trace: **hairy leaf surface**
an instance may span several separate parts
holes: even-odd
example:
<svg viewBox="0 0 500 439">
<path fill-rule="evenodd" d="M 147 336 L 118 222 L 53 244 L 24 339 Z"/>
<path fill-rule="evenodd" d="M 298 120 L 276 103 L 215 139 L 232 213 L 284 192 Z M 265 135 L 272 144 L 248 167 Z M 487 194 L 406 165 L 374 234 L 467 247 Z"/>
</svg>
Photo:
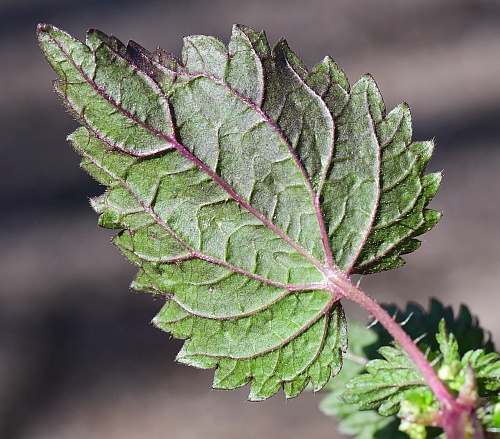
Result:
<svg viewBox="0 0 500 439">
<path fill-rule="evenodd" d="M 153 324 L 186 341 L 177 360 L 200 368 L 216 368 L 214 387 L 229 389 L 251 383 L 250 400 L 266 399 L 282 387 L 287 398 L 298 395 L 310 381 L 316 391 L 340 370 L 347 342 L 345 320 L 340 300 L 351 273 L 371 273 L 402 265 L 401 255 L 418 248 L 416 237 L 435 225 L 441 215 L 425 208 L 439 187 L 439 174 L 423 174 L 433 148 L 432 142 L 412 142 L 410 112 L 404 103 L 387 115 L 378 87 L 369 75 L 350 86 L 344 74 L 328 56 L 310 71 L 282 39 L 271 49 L 264 34 L 241 25 L 234 26 L 228 47 L 213 37 L 196 35 L 184 38 L 181 60 L 160 49 L 152 53 L 132 41 L 127 45 L 94 29 L 88 32 L 85 44 L 51 25 L 39 25 L 39 41 L 47 59 L 59 75 L 54 87 L 68 109 L 84 125 L 69 136 L 70 143 L 82 157 L 82 167 L 107 188 L 105 194 L 92 200 L 101 226 L 121 230 L 113 240 L 128 260 L 140 268 L 132 287 L 168 299 Z"/>
<path fill-rule="evenodd" d="M 342 396 L 343 402 L 357 404 L 359 410 L 367 410 L 378 408 L 380 415 L 389 416 L 398 413 L 401 401 L 405 399 L 407 393 L 419 388 L 426 388 L 427 385 L 411 360 L 399 346 L 392 347 L 386 346 L 378 350 L 384 359 L 371 360 L 366 366 L 366 374 L 359 375 L 348 382 L 346 391 Z"/>
<path fill-rule="evenodd" d="M 369 358 L 373 358 L 377 353 L 379 345 L 379 335 L 362 323 L 357 321 L 348 319 L 349 347 L 348 353 L 344 358 L 344 366 L 338 376 L 329 382 L 325 388 L 329 392 L 319 405 L 322 412 L 337 419 L 339 432 L 360 439 L 379 439 L 386 438 L 403 439 L 407 436 L 398 431 L 399 421 L 395 416 L 383 417 L 375 410 L 360 411 L 355 403 L 349 404 L 344 402 L 340 397 L 345 390 L 346 384 L 352 379 L 365 371 L 365 365 Z"/>
</svg>

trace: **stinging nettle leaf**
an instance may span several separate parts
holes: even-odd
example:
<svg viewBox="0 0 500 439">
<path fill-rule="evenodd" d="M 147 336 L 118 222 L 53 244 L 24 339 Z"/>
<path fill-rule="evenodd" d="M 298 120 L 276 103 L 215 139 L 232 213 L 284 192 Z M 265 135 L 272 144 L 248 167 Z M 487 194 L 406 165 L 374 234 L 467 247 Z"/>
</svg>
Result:
<svg viewBox="0 0 500 439">
<path fill-rule="evenodd" d="M 329 394 L 320 402 L 320 408 L 325 414 L 334 418 L 338 421 L 337 429 L 343 434 L 352 436 L 358 439 L 392 438 L 402 439 L 408 437 L 398 430 L 399 420 L 395 416 L 383 417 L 375 409 L 359 411 L 356 398 L 352 404 L 345 403 L 341 398 L 347 383 L 365 371 L 365 366 L 369 358 L 373 358 L 378 355 L 376 351 L 380 346 L 380 335 L 372 329 L 367 328 L 365 323 L 348 319 L 349 339 L 349 349 L 344 361 L 344 366 L 338 376 L 329 382 L 325 388 Z"/>
<path fill-rule="evenodd" d="M 419 340 L 418 344 L 422 351 L 430 350 L 434 352 L 443 351 L 438 342 L 439 337 L 433 337 L 440 332 L 439 328 L 443 319 L 447 330 L 456 339 L 460 356 L 471 350 L 481 348 L 487 353 L 495 351 L 491 336 L 486 330 L 481 327 L 478 320 L 465 305 L 461 305 L 456 314 L 450 306 L 445 306 L 436 299 L 431 299 L 427 310 L 416 303 L 409 302 L 404 310 L 394 305 L 384 305 L 385 310 L 397 319 L 411 338 L 415 340 Z M 389 344 L 392 338 L 379 323 L 371 327 L 379 334 L 380 346 Z"/>
<path fill-rule="evenodd" d="M 250 400 L 266 399 L 282 388 L 287 398 L 297 396 L 309 382 L 318 391 L 340 370 L 347 341 L 345 319 L 340 303 L 342 288 L 352 273 L 369 273 L 397 267 L 403 263 L 400 256 L 419 247 L 415 237 L 433 227 L 441 215 L 425 208 L 439 187 L 440 175 L 423 173 L 433 149 L 432 142 L 412 142 L 410 109 L 404 103 L 387 115 L 379 90 L 371 77 L 365 76 L 351 88 L 340 68 L 328 56 L 310 71 L 282 39 L 271 49 L 264 33 L 239 25 L 234 26 L 228 47 L 215 38 L 197 35 L 183 38 L 182 62 L 160 48 L 151 53 L 133 41 L 125 45 L 114 37 L 92 29 L 83 43 L 51 25 L 39 25 L 38 34 L 42 51 L 59 76 L 53 85 L 67 108 L 83 125 L 69 136 L 69 142 L 82 157 L 82 167 L 107 188 L 104 194 L 92 200 L 101 226 L 121 230 L 113 240 L 127 259 L 140 268 L 132 287 L 168 299 L 153 324 L 186 341 L 177 360 L 200 368 L 216 368 L 213 387 L 228 389 L 251 383 Z"/>
<path fill-rule="evenodd" d="M 384 346 L 379 351 L 384 358 L 369 361 L 366 366 L 367 373 L 357 376 L 347 383 L 347 391 L 340 396 L 345 403 L 356 404 L 359 410 L 369 410 L 377 408 L 381 416 L 389 416 L 399 413 L 400 404 L 406 397 L 410 393 L 417 389 L 427 388 L 427 384 L 411 360 L 399 346 Z"/>
</svg>

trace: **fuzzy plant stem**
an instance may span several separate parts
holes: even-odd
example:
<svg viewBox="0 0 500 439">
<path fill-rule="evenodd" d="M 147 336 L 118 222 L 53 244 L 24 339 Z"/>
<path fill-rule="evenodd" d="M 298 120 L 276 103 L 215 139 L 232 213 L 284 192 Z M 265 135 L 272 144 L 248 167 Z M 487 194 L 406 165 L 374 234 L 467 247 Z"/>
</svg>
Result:
<svg viewBox="0 0 500 439">
<path fill-rule="evenodd" d="M 395 321 L 379 303 L 364 292 L 345 277 L 342 276 L 334 278 L 333 282 L 338 289 L 338 294 L 355 302 L 370 313 L 389 333 L 394 339 L 406 352 L 427 382 L 440 404 L 441 408 L 440 425 L 445 431 L 447 439 L 465 439 L 467 420 L 472 411 L 470 407 L 466 407 L 455 400 L 444 384 L 438 377 L 436 372 L 415 343 L 403 329 L 401 325 Z"/>
</svg>

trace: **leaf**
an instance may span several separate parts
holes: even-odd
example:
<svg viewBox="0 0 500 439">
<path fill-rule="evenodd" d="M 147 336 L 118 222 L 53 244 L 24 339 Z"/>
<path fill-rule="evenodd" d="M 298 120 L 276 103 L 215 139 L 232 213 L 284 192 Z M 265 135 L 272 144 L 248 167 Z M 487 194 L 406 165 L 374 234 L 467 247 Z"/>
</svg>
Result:
<svg viewBox="0 0 500 439">
<path fill-rule="evenodd" d="M 347 404 L 339 397 L 345 390 L 346 383 L 366 370 L 362 363 L 376 354 L 374 348 L 378 342 L 379 335 L 361 322 L 348 319 L 349 348 L 348 353 L 344 358 L 344 366 L 336 378 L 328 383 L 324 388 L 330 392 L 319 405 L 322 412 L 339 420 L 338 429 L 342 434 L 351 435 L 359 439 L 392 438 L 396 439 L 408 437 L 398 431 L 399 421 L 395 416 L 383 417 L 374 410 L 359 411 L 356 404 Z"/>
<path fill-rule="evenodd" d="M 437 339 L 434 335 L 439 333 L 439 327 L 443 318 L 448 332 L 452 334 L 458 345 L 458 351 L 461 357 L 469 350 L 480 348 L 489 353 L 495 350 L 490 334 L 480 326 L 477 317 L 473 316 L 467 306 L 461 305 L 456 316 L 450 306 L 445 307 L 442 303 L 435 299 L 431 299 L 427 310 L 415 303 L 408 303 L 405 309 L 401 309 L 395 305 L 384 305 L 384 308 L 402 324 L 405 330 L 412 339 L 417 340 L 422 352 L 428 349 L 437 353 L 440 349 Z M 379 323 L 373 326 L 380 338 L 380 346 L 389 344 L 392 338 Z"/>
<path fill-rule="evenodd" d="M 426 384 L 418 385 L 410 384 L 413 364 L 399 347 L 386 347 L 389 337 L 379 324 L 368 327 L 359 322 L 348 320 L 350 346 L 344 360 L 345 366 L 335 380 L 331 380 L 325 388 L 330 392 L 320 405 L 323 412 L 339 419 L 339 430 L 360 439 L 373 439 L 379 437 L 397 437 L 404 432 L 415 438 L 422 434 L 428 438 L 439 436 L 443 430 L 430 426 L 439 408 L 438 402 Z M 428 311 L 412 303 L 403 311 L 393 306 L 384 306 L 401 324 L 435 366 L 439 377 L 456 396 L 478 399 L 478 413 L 486 429 L 496 428 L 499 417 L 494 414 L 499 411 L 498 394 L 500 387 L 500 363 L 498 354 L 491 351 L 493 344 L 489 338 L 484 339 L 484 333 L 477 320 L 463 304 L 456 317 L 450 307 L 444 307 L 439 301 L 432 299 Z M 483 348 L 463 352 L 463 347 L 472 343 Z M 459 339 L 448 328 L 454 328 Z M 435 330 L 438 334 L 424 333 Z M 381 360 L 377 351 L 384 355 Z M 342 394 L 346 385 L 348 391 Z M 400 351 L 400 358 L 395 352 Z M 397 370 L 390 374 L 392 368 Z"/>
<path fill-rule="evenodd" d="M 449 388 L 458 392 L 464 390 L 466 385 L 473 387 L 472 391 L 476 392 L 481 398 L 489 398 L 498 396 L 500 388 L 500 357 L 498 353 L 494 352 L 488 352 L 483 349 L 478 349 L 467 351 L 461 358 L 460 356 L 458 344 L 453 333 L 448 333 L 444 319 L 440 321 L 439 332 L 436 337 L 440 347 L 440 352 L 442 356 L 440 362 L 439 377 L 447 384 Z M 469 382 L 472 369 L 473 383 Z"/>
<path fill-rule="evenodd" d="M 384 358 L 372 360 L 366 364 L 367 373 L 357 376 L 347 383 L 347 390 L 342 396 L 343 401 L 350 404 L 357 404 L 358 410 L 368 410 L 376 408 L 382 416 L 390 416 L 398 413 L 401 401 L 405 399 L 407 394 L 415 389 L 428 387 L 423 378 L 411 360 L 399 346 L 392 347 L 386 346 L 378 350 Z"/>
<path fill-rule="evenodd" d="M 38 34 L 42 51 L 59 76 L 53 85 L 67 108 L 84 126 L 69 136 L 70 143 L 82 157 L 82 167 L 107 188 L 105 194 L 92 200 L 101 226 L 121 230 L 113 240 L 128 260 L 140 268 L 132 287 L 168 299 L 153 324 L 186 341 L 177 360 L 201 368 L 216 368 L 213 387 L 229 389 L 251 383 L 250 400 L 266 399 L 282 387 L 287 398 L 297 396 L 310 381 L 317 391 L 340 370 L 347 341 L 345 320 L 340 301 L 350 274 L 376 272 L 403 264 L 400 256 L 419 247 L 415 237 L 432 227 L 441 215 L 425 208 L 439 187 L 440 175 L 423 173 L 432 151 L 432 142 L 411 142 L 411 125 L 408 107 L 403 104 L 386 116 L 382 98 L 372 78 L 366 75 L 351 88 L 344 74 L 329 57 L 309 71 L 282 39 L 271 49 L 264 34 L 239 25 L 234 26 L 228 49 L 216 38 L 200 35 L 183 38 L 182 61 L 160 49 L 152 53 L 132 41 L 126 46 L 114 37 L 91 29 L 84 44 L 51 25 L 39 25 Z"/>
<path fill-rule="evenodd" d="M 338 430 L 343 434 L 353 436 L 357 439 L 407 438 L 408 436 L 400 430 L 401 421 L 395 414 L 382 416 L 376 409 L 379 405 L 371 409 L 359 410 L 357 397 L 350 403 L 346 403 L 342 396 L 345 390 L 346 384 L 361 374 L 366 374 L 365 364 L 371 365 L 368 360 L 380 356 L 375 352 L 380 346 L 380 334 L 358 321 L 348 320 L 349 336 L 350 343 L 348 351 L 344 359 L 344 367 L 335 380 L 331 380 L 325 388 L 330 392 L 320 405 L 320 409 L 326 414 L 339 419 Z M 435 402 L 430 391 L 427 386 L 418 386 L 411 390 L 407 388 L 401 394 L 402 398 L 398 405 L 407 405 L 407 400 L 417 395 L 430 393 L 431 397 L 431 402 Z M 423 427 L 428 439 L 436 437 L 438 433 L 427 427 Z M 425 405 L 423 409 L 428 408 L 428 400 Z M 394 394 L 388 397 L 394 399 Z M 417 424 L 407 424 L 412 427 Z M 400 384 L 404 387 L 404 381 Z"/>
<path fill-rule="evenodd" d="M 448 334 L 446 328 L 445 320 L 441 319 L 439 326 L 439 331 L 436 335 L 436 341 L 438 342 L 441 354 L 442 354 L 442 362 L 445 364 L 450 365 L 454 362 L 460 360 L 459 349 L 458 344 L 455 337 L 452 333 Z"/>
<path fill-rule="evenodd" d="M 500 357 L 498 353 L 494 352 L 487 353 L 482 349 L 476 349 L 478 350 L 469 351 L 462 357 L 461 361 L 463 370 L 470 366 L 474 371 L 480 397 L 490 397 L 494 396 L 498 397 L 500 392 Z"/>
<path fill-rule="evenodd" d="M 441 379 L 456 393 L 465 388 L 471 366 L 478 386 L 477 392 L 482 402 L 478 412 L 485 428 L 497 428 L 499 416 L 498 392 L 500 388 L 500 380 L 498 354 L 493 352 L 493 344 L 479 325 L 477 318 L 472 316 L 468 308 L 462 305 L 456 316 L 450 306 L 446 307 L 436 299 L 432 299 L 427 310 L 418 305 L 410 303 L 404 311 L 393 305 L 384 305 L 384 308 L 400 322 L 407 333 L 415 340 L 422 351 L 426 353 L 429 360 L 433 359 Z M 385 330 L 378 323 L 367 328 L 363 323 L 348 319 L 349 339 L 349 348 L 344 358 L 344 367 L 335 380 L 331 380 L 324 388 L 329 392 L 319 406 L 323 412 L 338 419 L 340 432 L 361 439 L 371 439 L 391 437 L 408 437 L 403 431 L 409 434 L 416 431 L 425 434 L 428 439 L 439 436 L 443 430 L 433 427 L 429 427 L 426 421 L 440 407 L 427 386 L 419 386 L 410 391 L 405 386 L 405 378 L 402 374 L 401 387 L 405 389 L 404 393 L 399 394 L 399 412 L 389 416 L 381 416 L 377 410 L 383 399 L 378 402 L 369 410 L 358 411 L 358 399 L 355 394 L 348 404 L 341 397 L 347 383 L 356 390 L 356 381 L 349 382 L 357 377 L 363 376 L 362 382 L 371 381 L 363 364 L 376 359 L 380 361 L 378 350 L 387 345 L 391 340 Z M 466 351 L 463 349 L 474 344 L 482 349 Z M 386 385 L 396 387 L 392 376 Z M 396 398 L 391 393 L 388 398 Z M 454 332 L 447 333 L 450 327 Z M 384 380 L 381 374 L 377 379 Z M 368 398 L 377 399 L 371 394 Z"/>
<path fill-rule="evenodd" d="M 398 430 L 400 420 L 395 417 L 383 417 L 373 410 L 365 411 L 359 411 L 355 405 L 342 402 L 336 393 L 332 393 L 329 397 L 322 402 L 321 408 L 324 413 L 340 419 L 338 426 L 338 430 L 341 434 L 353 436 L 357 439 L 383 439 L 387 438 L 394 439 L 403 439 L 409 437 Z"/>
<path fill-rule="evenodd" d="M 446 383 L 449 387 L 458 393 L 459 399 L 466 400 L 471 400 L 477 403 L 477 414 L 485 430 L 492 433 L 498 433 L 500 426 L 500 357 L 498 353 L 494 352 L 487 353 L 484 349 L 477 349 L 466 352 L 459 363 L 459 367 L 453 369 L 449 367 L 447 363 L 443 361 L 440 370 L 448 371 L 451 369 L 454 374 L 450 374 Z"/>
</svg>

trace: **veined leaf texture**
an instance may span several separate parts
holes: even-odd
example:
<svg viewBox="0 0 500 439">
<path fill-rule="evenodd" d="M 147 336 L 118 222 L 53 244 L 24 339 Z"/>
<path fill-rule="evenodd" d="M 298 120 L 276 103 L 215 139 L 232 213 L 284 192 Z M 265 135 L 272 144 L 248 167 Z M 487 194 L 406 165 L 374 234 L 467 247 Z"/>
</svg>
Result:
<svg viewBox="0 0 500 439">
<path fill-rule="evenodd" d="M 309 71 L 282 39 L 271 49 L 264 33 L 235 24 L 228 47 L 213 37 L 197 35 L 183 38 L 182 61 L 160 49 L 150 52 L 133 42 L 125 44 L 94 29 L 88 32 L 85 44 L 51 25 L 39 25 L 38 37 L 45 56 L 60 77 L 53 83 L 61 100 L 82 126 L 69 136 L 70 143 L 82 157 L 82 167 L 107 188 L 103 195 L 91 200 L 101 226 L 121 230 L 113 241 L 139 270 L 132 287 L 166 298 L 166 304 L 153 321 L 156 326 L 186 340 L 177 360 L 201 368 L 215 368 L 214 388 L 232 389 L 251 382 L 250 400 L 263 400 L 283 388 L 286 398 L 297 396 L 309 382 L 318 391 L 340 370 L 348 341 L 338 281 L 356 273 L 372 273 L 403 265 L 402 255 L 420 246 L 415 237 L 435 226 L 441 214 L 426 208 L 440 185 L 440 174 L 425 174 L 425 167 L 432 154 L 433 142 L 413 142 L 409 106 L 402 104 L 387 114 L 380 92 L 368 74 L 351 87 L 345 75 L 328 56 Z"/>
</svg>

